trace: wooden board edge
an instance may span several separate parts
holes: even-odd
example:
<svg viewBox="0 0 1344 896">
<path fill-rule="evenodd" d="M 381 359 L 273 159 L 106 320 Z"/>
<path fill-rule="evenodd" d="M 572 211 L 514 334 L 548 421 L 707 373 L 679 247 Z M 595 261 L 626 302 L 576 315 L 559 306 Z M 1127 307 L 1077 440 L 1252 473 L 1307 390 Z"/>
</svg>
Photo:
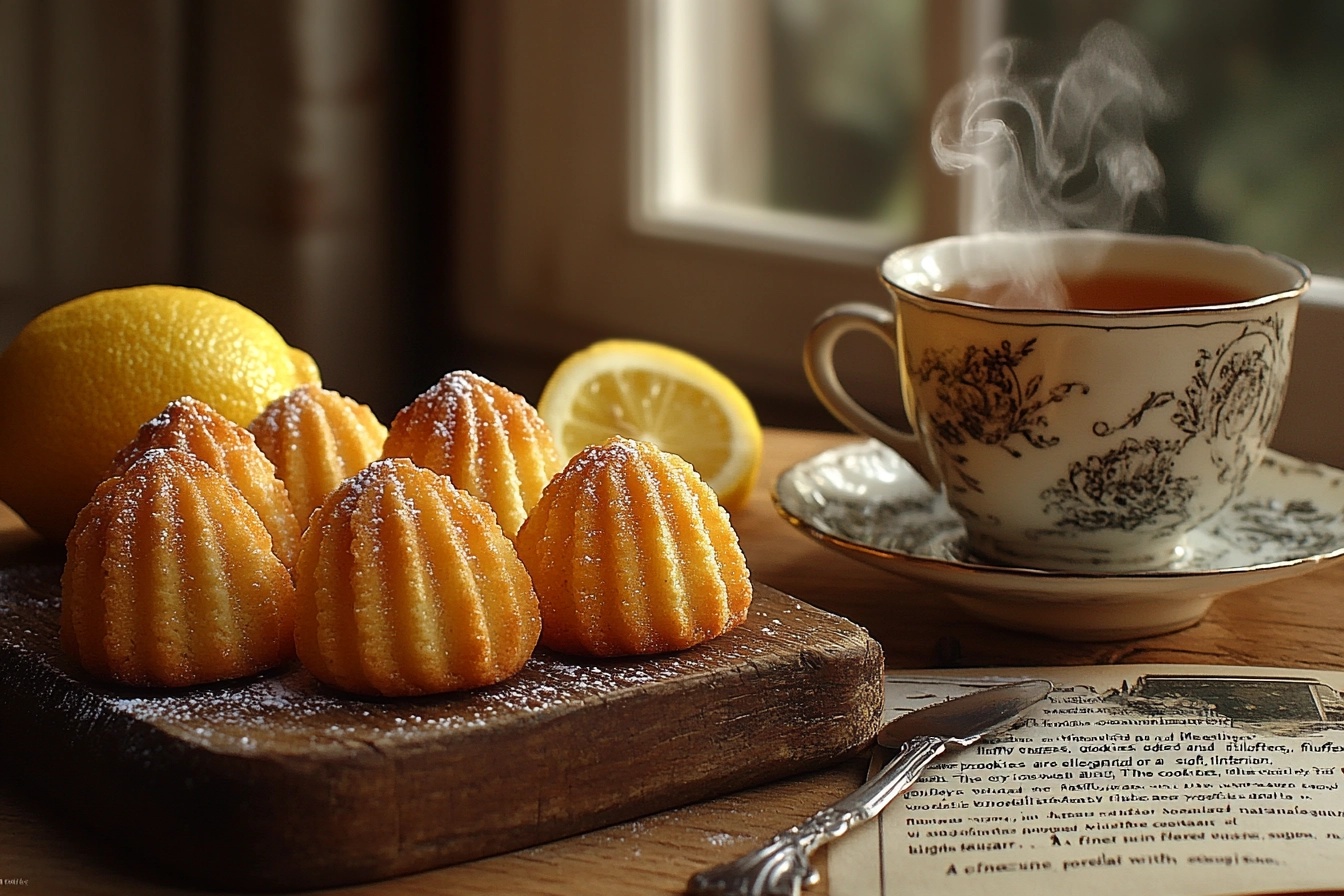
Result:
<svg viewBox="0 0 1344 896">
<path fill-rule="evenodd" d="M 100 716 L 85 693 L 34 654 L 25 661 L 22 651 L 0 653 L 0 716 L 26 720 L 31 730 L 4 745 L 15 765 L 39 779 L 61 776 L 61 787 L 48 788 L 67 813 L 185 881 L 208 886 L 268 890 L 353 884 L 503 853 L 805 772 L 851 757 L 871 739 L 880 720 L 883 659 L 880 645 L 854 624 L 805 604 L 793 603 L 826 623 L 825 644 L 787 656 L 788 669 L 748 662 L 716 687 L 710 700 L 692 704 L 670 698 L 697 685 L 686 680 L 614 700 L 603 709 L 604 729 L 595 735 L 581 712 L 548 716 L 521 732 L 481 731 L 470 747 L 500 757 L 501 778 L 445 793 L 439 776 L 446 763 L 442 750 L 392 757 L 371 745 L 337 769 L 315 769 L 308 759 L 250 761 L 245 757 L 201 757 L 151 726 Z M 602 787 L 614 769 L 594 759 L 623 747 L 634 757 L 659 751 L 672 757 L 661 774 L 647 775 L 639 788 L 613 794 Z M 489 799 L 516 806 L 512 824 L 473 825 L 472 818 Z M 762 687 L 782 677 L 803 683 L 788 701 L 760 700 Z M 686 742 L 670 747 L 658 732 L 667 728 L 669 706 L 678 707 Z M 50 717 L 53 705 L 88 723 L 73 739 Z M 747 745 L 744 732 L 782 731 L 778 742 Z M 556 744 L 583 744 L 578 756 L 556 750 Z M 429 832 L 408 840 L 407 828 Z M 346 823 L 353 812 L 361 823 Z"/>
</svg>

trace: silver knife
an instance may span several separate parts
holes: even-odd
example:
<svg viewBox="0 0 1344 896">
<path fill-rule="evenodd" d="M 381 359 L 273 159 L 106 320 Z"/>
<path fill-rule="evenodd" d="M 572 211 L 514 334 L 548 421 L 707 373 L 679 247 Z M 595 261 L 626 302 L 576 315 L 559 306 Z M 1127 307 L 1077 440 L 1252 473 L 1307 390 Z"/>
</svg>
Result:
<svg viewBox="0 0 1344 896">
<path fill-rule="evenodd" d="M 881 772 L 852 793 L 798 825 L 776 835 L 765 846 L 734 861 L 695 874 L 688 883 L 687 893 L 697 896 L 798 896 L 802 886 L 816 883 L 820 876 L 808 859 L 816 849 L 874 817 L 897 796 L 911 787 L 928 765 L 947 750 L 969 746 L 985 736 L 1008 727 L 1049 694 L 1054 685 L 1044 680 L 1029 680 L 988 688 L 910 712 L 885 725 L 877 735 L 875 749 L 890 748 L 900 750 Z"/>
</svg>

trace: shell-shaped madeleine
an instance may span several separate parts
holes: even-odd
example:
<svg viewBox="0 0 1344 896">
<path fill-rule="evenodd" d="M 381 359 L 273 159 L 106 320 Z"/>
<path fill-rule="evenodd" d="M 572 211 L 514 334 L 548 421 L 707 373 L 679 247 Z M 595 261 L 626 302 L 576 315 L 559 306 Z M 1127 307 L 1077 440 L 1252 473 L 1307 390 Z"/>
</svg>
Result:
<svg viewBox="0 0 1344 896">
<path fill-rule="evenodd" d="M 492 505 L 506 534 L 512 539 L 553 475 L 563 466 L 552 432 L 525 398 L 470 371 L 450 372 L 395 416 L 384 446 L 383 457 L 405 457 L 426 468 L 449 477 L 457 487 L 465 490 Z"/>
<path fill-rule="evenodd" d="M 134 685 L 171 687 L 206 683 L 249 675 L 279 665 L 294 656 L 293 629 L 294 592 L 289 572 L 271 550 L 271 539 L 256 511 L 229 480 L 194 455 L 177 449 L 149 449 L 119 476 L 103 481 L 79 515 L 67 541 L 67 559 L 61 581 L 61 641 L 66 652 L 94 677 Z"/>
<path fill-rule="evenodd" d="M 441 476 L 401 458 L 376 461 L 334 490 L 311 516 L 302 539 L 296 578 L 297 599 L 296 642 L 299 658 L 318 680 L 349 692 L 387 696 L 409 696 L 469 689 L 499 682 L 520 670 L 536 647 L 541 623 L 535 594 L 526 571 L 490 507 Z"/>
<path fill-rule="evenodd" d="M 519 554 L 533 579 L 543 616 L 542 645 L 564 653 L 599 656 L 640 655 L 687 648 L 720 635 L 744 620 L 753 594 L 748 567 L 728 515 L 710 489 L 687 462 L 646 442 L 615 437 L 580 451 L 552 481 L 515 539 Z"/>
<path fill-rule="evenodd" d="M 342 482 L 380 456 L 388 431 L 369 407 L 331 390 L 310 384 L 301 386 L 270 403 L 248 427 L 262 452 L 271 460 L 285 485 L 296 516 L 302 525 L 317 506 Z"/>
<path fill-rule="evenodd" d="M 189 452 L 229 479 L 259 515 L 270 536 L 273 552 L 290 569 L 297 555 L 300 527 L 283 482 L 279 479 L 274 465 L 262 451 L 249 431 L 225 417 L 205 402 L 186 396 L 171 402 L 156 416 L 141 426 L 135 438 L 115 456 L 108 476 L 120 476 L 145 453 L 153 449 L 174 448 Z"/>
</svg>

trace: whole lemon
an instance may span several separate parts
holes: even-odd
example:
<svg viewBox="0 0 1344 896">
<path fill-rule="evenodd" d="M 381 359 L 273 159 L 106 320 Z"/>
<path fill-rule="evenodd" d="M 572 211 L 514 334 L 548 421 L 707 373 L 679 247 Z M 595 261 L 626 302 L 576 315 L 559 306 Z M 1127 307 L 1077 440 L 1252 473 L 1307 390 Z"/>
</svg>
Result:
<svg viewBox="0 0 1344 896">
<path fill-rule="evenodd" d="M 269 402 L 301 384 L 320 382 L 317 366 L 307 354 L 291 347 L 266 320 L 240 304 L 205 291 L 176 286 L 150 285 L 97 292 L 51 308 L 28 323 L 0 357 L 0 499 L 47 539 L 63 541 L 77 514 L 103 478 L 116 452 L 135 436 L 139 427 L 173 400 L 188 395 L 205 402 L 233 421 L 246 427 Z"/>
</svg>

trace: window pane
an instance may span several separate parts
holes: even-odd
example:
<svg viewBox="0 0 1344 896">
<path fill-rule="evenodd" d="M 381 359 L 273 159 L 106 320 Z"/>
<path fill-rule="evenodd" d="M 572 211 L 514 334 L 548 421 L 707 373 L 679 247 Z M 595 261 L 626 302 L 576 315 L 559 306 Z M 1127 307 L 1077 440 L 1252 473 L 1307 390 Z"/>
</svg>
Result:
<svg viewBox="0 0 1344 896">
<path fill-rule="evenodd" d="M 1139 215 L 1133 229 L 1181 233 L 1246 244 L 1295 256 L 1320 273 L 1344 273 L 1344 241 L 1337 236 L 1344 207 L 1344 86 L 1344 4 L 1329 0 L 1283 3 L 1276 0 L 1123 0 L 1119 2 L 1080 3 L 1075 0 L 1008 0 L 1005 17 L 1005 33 L 1028 38 L 1038 65 L 1049 61 L 1055 70 L 1077 52 L 1080 39 L 1100 21 L 1109 18 L 1129 26 L 1145 47 L 1163 88 L 1177 101 L 1173 115 L 1148 125 L 1148 143 L 1165 171 L 1162 209 Z"/>
<path fill-rule="evenodd" d="M 929 74 L 938 65 L 957 67 L 955 78 L 969 77 L 972 67 L 958 55 L 971 34 L 991 29 L 1008 38 L 1021 38 L 1021 66 L 1054 77 L 1075 55 L 1084 36 L 1102 20 L 1126 25 L 1145 50 L 1162 86 L 1176 102 L 1173 115 L 1145 122 L 1144 135 L 1166 177 L 1157 203 L 1138 207 L 1131 229 L 1188 234 L 1253 245 L 1297 257 L 1320 273 L 1344 273 L 1344 241 L 1336 237 L 1344 206 L 1344 7 L 1336 0 L 1094 0 L 1023 0 L 941 5 L 914 0 L 654 0 L 701 21 L 699 39 L 683 46 L 706 90 L 695 127 L 701 144 L 698 203 L 724 203 L 756 213 L 839 220 L 866 227 L 889 245 L 927 235 L 931 208 L 940 220 L 954 220 L 957 188 L 971 192 L 973 184 L 930 172 L 929 113 L 947 87 Z M 958 8 L 953 29 L 930 18 Z M 669 157 L 683 166 L 687 152 Z"/>
<path fill-rule="evenodd" d="M 871 261 L 896 243 L 919 238 L 925 225 L 927 98 L 924 46 L 928 35 L 923 0 L 647 0 L 642 5 L 642 118 L 639 216 L 644 227 L 665 232 L 680 230 L 706 240 Z"/>
<path fill-rule="evenodd" d="M 911 233 L 917 226 L 921 191 L 919 175 L 927 142 L 922 137 L 924 96 L 924 3 L 884 0 L 772 0 L 768 5 L 770 118 L 768 204 L 778 208 L 820 215 L 886 222 L 896 233 Z"/>
</svg>

